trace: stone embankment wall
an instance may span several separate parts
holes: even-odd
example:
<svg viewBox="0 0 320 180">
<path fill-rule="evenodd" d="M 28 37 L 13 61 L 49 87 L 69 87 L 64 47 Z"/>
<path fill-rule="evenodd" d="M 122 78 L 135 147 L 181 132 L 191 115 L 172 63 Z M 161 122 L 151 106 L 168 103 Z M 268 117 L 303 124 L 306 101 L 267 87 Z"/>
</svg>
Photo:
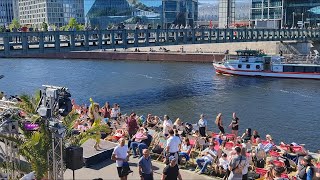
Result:
<svg viewBox="0 0 320 180">
<path fill-rule="evenodd" d="M 41 54 L 36 54 L 22 55 L 10 56 L 16 58 L 38 58 L 61 59 L 86 59 L 109 60 L 130 60 L 153 61 L 162 61 L 183 62 L 207 62 L 220 61 L 226 56 L 223 54 L 201 53 L 189 53 L 167 52 L 133 52 L 119 51 L 115 52 L 111 51 L 100 51 L 102 52 L 94 51 L 88 52 L 69 52 L 63 53 Z"/>
<path fill-rule="evenodd" d="M 165 46 L 161 46 L 161 49 L 165 48 L 170 51 L 165 53 L 162 49 L 161 51 L 159 46 L 147 47 L 140 47 L 138 48 L 140 52 L 134 52 L 136 48 L 130 48 L 126 50 L 121 49 L 117 49 L 117 51 L 109 50 L 102 51 L 98 50 L 96 51 L 70 52 L 63 52 L 47 54 L 14 55 L 10 57 L 19 58 L 40 58 L 63 59 L 88 59 L 111 60 L 130 60 L 153 61 L 163 61 L 186 62 L 206 62 L 221 61 L 225 57 L 224 52 L 228 49 L 230 54 L 235 54 L 235 50 L 243 49 L 262 50 L 266 53 L 272 55 L 279 53 L 279 42 L 271 41 L 273 42 L 248 42 L 226 43 L 197 44 Z M 156 52 L 150 52 L 150 48 L 151 49 Z"/>
</svg>

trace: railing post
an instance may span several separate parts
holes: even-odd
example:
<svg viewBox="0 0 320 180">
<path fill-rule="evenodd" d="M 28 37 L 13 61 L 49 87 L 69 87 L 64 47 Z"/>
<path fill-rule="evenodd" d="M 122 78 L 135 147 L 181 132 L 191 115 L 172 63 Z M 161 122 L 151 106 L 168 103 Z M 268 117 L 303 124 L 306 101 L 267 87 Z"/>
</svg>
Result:
<svg viewBox="0 0 320 180">
<path fill-rule="evenodd" d="M 139 44 L 138 39 L 139 41 L 138 32 L 138 31 L 136 28 L 134 35 L 134 46 L 137 47 L 138 47 L 138 42 Z"/>
<path fill-rule="evenodd" d="M 20 35 L 21 33 L 22 48 L 24 54 L 28 54 L 28 41 L 26 32 L 21 32 Z"/>
<path fill-rule="evenodd" d="M 211 43 L 212 41 L 211 37 L 212 39 L 212 28 L 210 28 L 209 31 L 208 39 L 208 43 Z"/>
<path fill-rule="evenodd" d="M 37 34 L 39 35 L 37 35 L 39 39 L 39 50 L 42 54 L 44 51 L 44 41 L 43 32 L 38 32 Z"/>
<path fill-rule="evenodd" d="M 97 31 L 98 39 L 98 45 L 99 49 L 102 49 L 103 48 L 102 43 L 102 37 L 103 35 L 101 30 L 99 30 Z"/>
<path fill-rule="evenodd" d="M 3 40 L 4 46 L 5 55 L 9 55 L 10 53 L 10 49 L 11 51 L 10 47 L 9 36 L 8 38 L 9 33 L 5 33 L 5 36 L 3 36 Z"/>
<path fill-rule="evenodd" d="M 183 29 L 183 43 L 186 44 L 187 44 L 187 29 Z"/>
<path fill-rule="evenodd" d="M 159 29 L 156 29 L 155 43 L 156 47 L 157 46 L 160 44 L 159 41 Z"/>
<path fill-rule="evenodd" d="M 56 52 L 60 52 L 60 32 L 54 32 L 55 46 L 55 48 Z"/>
<path fill-rule="evenodd" d="M 192 44 L 195 44 L 196 39 L 195 35 L 196 37 L 196 33 L 194 27 L 192 30 Z"/>
<path fill-rule="evenodd" d="M 177 45 L 178 45 L 179 37 L 179 29 L 175 29 L 174 32 L 174 37 L 175 41 L 174 44 Z"/>
<path fill-rule="evenodd" d="M 75 46 L 75 32 L 76 31 L 72 30 L 70 36 L 70 42 L 69 40 L 70 44 L 70 47 L 71 51 L 74 50 Z"/>
<path fill-rule="evenodd" d="M 85 41 L 84 39 L 85 43 L 85 50 L 87 50 L 88 52 L 89 48 L 89 32 L 87 31 L 85 31 L 84 35 Z"/>
<path fill-rule="evenodd" d="M 149 42 L 150 30 L 149 29 L 145 29 L 144 31 L 145 39 L 145 45 L 146 47 L 149 46 Z"/>
</svg>

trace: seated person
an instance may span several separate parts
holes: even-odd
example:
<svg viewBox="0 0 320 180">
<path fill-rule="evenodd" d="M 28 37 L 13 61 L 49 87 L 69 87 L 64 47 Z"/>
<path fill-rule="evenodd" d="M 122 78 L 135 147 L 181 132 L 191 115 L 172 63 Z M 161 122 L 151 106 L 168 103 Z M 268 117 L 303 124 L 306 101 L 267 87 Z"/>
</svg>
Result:
<svg viewBox="0 0 320 180">
<path fill-rule="evenodd" d="M 251 128 L 247 128 L 249 129 L 246 129 L 245 133 L 243 133 L 243 136 L 242 134 L 241 138 L 244 142 L 248 142 L 246 141 L 251 140 L 252 136 L 251 132 Z"/>
<path fill-rule="evenodd" d="M 150 114 L 148 114 L 146 122 L 147 122 L 147 127 L 151 127 L 151 128 L 157 125 L 159 121 L 159 118 L 157 116 L 153 116 Z"/>
<path fill-rule="evenodd" d="M 224 175 L 226 172 L 228 168 L 229 162 L 228 157 L 227 159 L 227 154 L 225 153 L 224 152 L 220 158 L 219 157 L 219 161 L 218 163 L 215 167 L 215 172 L 216 172 L 218 176 L 224 176 Z"/>
<path fill-rule="evenodd" d="M 138 157 L 136 152 L 136 148 L 140 149 L 139 150 L 140 156 L 141 158 L 143 154 L 142 155 L 142 150 L 148 148 L 148 146 L 143 141 L 147 139 L 148 139 L 148 135 L 145 129 L 146 128 L 140 127 L 138 131 L 131 139 L 130 148 L 131 148 L 133 152 L 133 156 L 134 158 Z"/>
<path fill-rule="evenodd" d="M 217 156 L 217 153 L 214 148 L 215 147 L 215 143 L 214 142 L 210 142 L 209 147 L 202 151 L 201 153 L 202 157 L 196 159 L 197 167 L 201 169 L 200 170 L 199 174 L 203 174 L 205 171 L 208 165 L 212 163 Z M 203 165 L 201 164 L 204 163 Z"/>
<path fill-rule="evenodd" d="M 188 138 L 184 138 L 180 149 L 179 156 L 182 157 L 183 157 L 187 160 L 185 161 L 189 161 L 190 157 L 189 156 L 191 149 L 191 147 L 190 142 Z"/>
</svg>

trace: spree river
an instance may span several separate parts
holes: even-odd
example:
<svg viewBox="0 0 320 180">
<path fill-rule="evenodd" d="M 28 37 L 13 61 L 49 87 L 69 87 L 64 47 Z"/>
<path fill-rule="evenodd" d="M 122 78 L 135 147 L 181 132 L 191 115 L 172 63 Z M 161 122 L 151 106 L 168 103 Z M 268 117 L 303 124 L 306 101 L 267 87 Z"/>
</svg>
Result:
<svg viewBox="0 0 320 180">
<path fill-rule="evenodd" d="M 218 133 L 218 129 L 214 123 L 215 117 L 221 111 L 223 115 L 223 123 L 225 127 L 231 122 L 232 112 L 237 112 L 240 122 L 240 135 L 248 127 L 255 129 L 264 137 L 267 133 L 271 134 L 277 143 L 281 141 L 288 143 L 294 142 L 306 144 L 306 147 L 313 151 L 320 149 L 320 81 L 314 80 L 238 77 L 216 75 L 210 63 L 155 62 L 123 61 L 71 60 L 50 59 L 0 59 L 0 73 L 6 76 L 0 80 L 0 90 L 11 95 L 24 93 L 32 94 L 44 84 L 68 87 L 74 99 L 80 104 L 89 104 L 89 97 L 102 104 L 106 101 L 120 104 L 122 112 L 127 113 L 134 111 L 139 114 L 145 114 L 150 113 L 161 116 L 167 113 L 173 121 L 179 116 L 185 122 L 197 122 L 200 114 L 204 113 L 208 121 L 208 125 L 211 130 Z"/>
</svg>

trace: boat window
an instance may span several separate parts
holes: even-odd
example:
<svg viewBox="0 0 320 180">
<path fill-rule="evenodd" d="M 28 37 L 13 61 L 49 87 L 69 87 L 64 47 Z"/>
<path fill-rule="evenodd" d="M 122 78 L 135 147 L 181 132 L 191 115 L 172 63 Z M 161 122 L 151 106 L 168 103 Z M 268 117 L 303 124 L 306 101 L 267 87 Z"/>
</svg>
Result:
<svg viewBox="0 0 320 180">
<path fill-rule="evenodd" d="M 260 70 L 258 69 L 260 69 L 260 65 L 256 65 L 256 69 Z"/>
<path fill-rule="evenodd" d="M 320 67 L 317 67 L 316 70 L 317 73 L 320 73 Z"/>
<path fill-rule="evenodd" d="M 304 70 L 306 72 L 311 73 L 316 71 L 316 67 L 308 66 L 306 66 Z"/>
<path fill-rule="evenodd" d="M 246 67 L 248 69 L 250 69 L 250 64 L 247 64 Z"/>
<path fill-rule="evenodd" d="M 240 64 L 238 64 L 238 68 L 242 68 L 242 65 Z"/>
<path fill-rule="evenodd" d="M 304 72 L 304 67 L 302 66 L 294 66 L 294 72 Z"/>
<path fill-rule="evenodd" d="M 293 67 L 294 66 L 283 66 L 283 72 L 294 72 Z"/>
</svg>

